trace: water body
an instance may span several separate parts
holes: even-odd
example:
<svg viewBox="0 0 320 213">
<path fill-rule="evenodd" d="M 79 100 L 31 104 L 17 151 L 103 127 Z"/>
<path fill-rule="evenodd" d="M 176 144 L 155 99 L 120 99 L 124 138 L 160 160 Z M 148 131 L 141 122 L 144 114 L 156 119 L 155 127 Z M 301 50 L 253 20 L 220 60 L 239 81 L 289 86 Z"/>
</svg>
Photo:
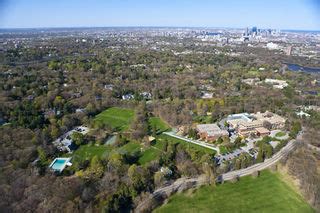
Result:
<svg viewBox="0 0 320 213">
<path fill-rule="evenodd" d="M 299 71 L 311 73 L 320 73 L 320 67 L 307 67 L 301 66 L 297 64 L 295 64 L 285 63 L 290 71 Z"/>
<path fill-rule="evenodd" d="M 114 135 L 109 138 L 108 139 L 105 144 L 108 145 L 113 145 L 116 141 L 116 135 Z"/>
</svg>

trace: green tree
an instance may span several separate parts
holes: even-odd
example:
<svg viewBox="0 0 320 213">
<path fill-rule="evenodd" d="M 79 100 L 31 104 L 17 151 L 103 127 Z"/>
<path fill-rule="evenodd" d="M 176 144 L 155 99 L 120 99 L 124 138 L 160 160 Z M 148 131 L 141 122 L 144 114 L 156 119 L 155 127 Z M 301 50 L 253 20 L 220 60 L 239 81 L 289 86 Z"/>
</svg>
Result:
<svg viewBox="0 0 320 213">
<path fill-rule="evenodd" d="M 48 64 L 49 69 L 54 70 L 58 70 L 60 66 L 59 62 L 55 61 L 50 61 Z"/>
<path fill-rule="evenodd" d="M 290 137 L 295 138 L 299 132 L 299 130 L 300 132 L 302 128 L 301 127 L 301 123 L 299 121 L 295 121 L 297 122 L 294 122 L 291 128 L 290 134 L 289 132 Z"/>
<path fill-rule="evenodd" d="M 97 156 L 95 156 L 91 159 L 90 166 L 83 172 L 82 177 L 83 178 L 88 181 L 95 181 L 101 178 L 103 174 L 104 170 L 104 168 L 101 162 Z"/>
<path fill-rule="evenodd" d="M 273 149 L 271 145 L 269 144 L 265 144 L 265 156 L 268 158 L 272 157 L 273 153 Z"/>
<path fill-rule="evenodd" d="M 239 148 L 241 145 L 241 141 L 242 141 L 241 137 L 237 137 L 234 142 L 235 146 Z"/>
<path fill-rule="evenodd" d="M 39 147 L 37 149 L 40 165 L 41 166 L 46 166 L 48 164 L 47 159 L 46 153 L 45 152 L 43 148 Z"/>
<path fill-rule="evenodd" d="M 109 196 L 106 202 L 105 208 L 105 212 L 128 212 L 132 207 L 132 201 L 131 190 L 127 185 L 123 184 L 121 184 L 118 189 L 113 195 Z"/>
<path fill-rule="evenodd" d="M 161 184 L 165 181 L 165 177 L 164 175 L 161 171 L 157 171 L 154 175 L 154 182 L 156 186 L 158 186 L 163 185 Z"/>
<path fill-rule="evenodd" d="M 119 169 L 123 166 L 124 160 L 123 154 L 122 156 L 121 154 L 117 152 L 112 152 L 114 153 L 110 154 L 109 159 L 109 163 L 107 164 L 117 169 Z"/>
<path fill-rule="evenodd" d="M 241 169 L 241 159 L 236 159 L 235 162 L 235 168 L 236 170 Z"/>
<path fill-rule="evenodd" d="M 135 118 L 131 125 L 131 128 L 132 134 L 133 139 L 141 139 L 148 134 L 148 119 L 146 107 L 145 101 L 136 108 Z"/>
<path fill-rule="evenodd" d="M 258 154 L 256 160 L 257 163 L 260 163 L 264 161 L 263 150 L 261 149 L 259 149 Z"/>
<path fill-rule="evenodd" d="M 204 162 L 202 165 L 202 169 L 204 173 L 205 174 L 209 184 L 215 184 L 216 180 L 215 182 L 216 177 L 215 172 L 215 165 L 214 167 L 213 163 Z"/>
<path fill-rule="evenodd" d="M 55 126 L 57 125 L 53 125 L 52 127 L 51 125 L 51 133 L 50 133 L 52 138 L 56 138 L 59 137 L 59 129 Z"/>
<path fill-rule="evenodd" d="M 188 137 L 192 138 L 193 139 L 197 139 L 198 138 L 197 131 L 195 129 L 191 128 L 190 128 L 188 133 Z"/>
<path fill-rule="evenodd" d="M 223 139 L 220 137 L 219 137 L 216 142 L 218 143 L 216 144 L 222 144 L 223 143 Z"/>
<path fill-rule="evenodd" d="M 152 136 L 154 136 L 154 138 L 157 134 L 157 129 L 156 125 L 153 125 L 152 128 Z"/>
<path fill-rule="evenodd" d="M 84 135 L 81 133 L 77 132 L 73 132 L 73 135 L 72 133 L 71 138 L 75 144 L 79 146 L 83 144 L 85 140 L 84 139 Z"/>
</svg>

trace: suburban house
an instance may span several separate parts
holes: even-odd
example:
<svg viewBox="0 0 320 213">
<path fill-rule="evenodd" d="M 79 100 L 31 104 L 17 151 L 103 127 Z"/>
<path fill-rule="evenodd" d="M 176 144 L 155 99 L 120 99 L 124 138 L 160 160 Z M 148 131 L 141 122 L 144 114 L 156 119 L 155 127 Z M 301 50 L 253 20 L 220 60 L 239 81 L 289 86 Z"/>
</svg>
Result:
<svg viewBox="0 0 320 213">
<path fill-rule="evenodd" d="M 216 140 L 220 137 L 229 137 L 229 135 L 228 131 L 224 130 L 221 130 L 219 126 L 216 124 L 201 124 L 196 126 L 198 127 L 196 128 L 199 136 L 202 140 L 211 141 L 211 142 Z"/>
<path fill-rule="evenodd" d="M 244 83 L 252 86 L 255 85 L 260 82 L 260 79 L 258 78 L 249 78 L 241 80 L 243 84 Z"/>
<path fill-rule="evenodd" d="M 262 83 L 265 83 L 273 86 L 273 88 L 278 89 L 283 89 L 288 86 L 288 83 L 284 80 L 270 79 L 268 78 L 263 81 L 262 81 L 258 78 L 246 78 L 248 79 L 243 79 L 242 82 L 243 83 L 253 86 L 254 85 L 258 85 Z"/>
<path fill-rule="evenodd" d="M 80 127 L 75 127 L 75 128 L 67 132 L 58 138 L 54 141 L 53 140 L 53 145 L 55 145 L 59 151 L 65 151 L 72 152 L 72 149 L 74 149 L 74 145 L 71 137 L 74 132 L 77 132 L 82 134 L 85 135 L 89 132 L 89 128 L 85 126 L 78 126 Z"/>
<path fill-rule="evenodd" d="M 273 85 L 273 88 L 279 89 L 283 89 L 288 86 L 288 83 L 287 82 L 283 80 L 271 79 L 267 78 L 266 80 L 265 78 L 265 83 Z"/>
<path fill-rule="evenodd" d="M 202 92 L 202 94 L 201 98 L 204 99 L 209 99 L 213 98 L 213 93 L 206 92 Z"/>
<path fill-rule="evenodd" d="M 295 114 L 301 118 L 307 118 L 311 116 L 311 115 L 301 110 L 299 112 L 295 112 L 297 113 Z"/>
<path fill-rule="evenodd" d="M 114 85 L 110 84 L 106 84 L 105 86 L 104 84 L 104 89 L 109 90 L 111 90 L 112 91 L 114 87 Z"/>
<path fill-rule="evenodd" d="M 139 94 L 145 99 L 148 100 L 152 99 L 152 94 L 148 92 L 143 92 Z"/>
<path fill-rule="evenodd" d="M 130 94 L 124 94 L 126 95 L 122 95 L 122 99 L 125 100 L 129 100 L 134 99 L 134 95 Z"/>
<path fill-rule="evenodd" d="M 255 134 L 261 136 L 269 135 L 270 134 L 270 130 L 277 129 L 282 129 L 285 125 L 286 119 L 278 115 L 271 112 L 266 111 L 265 113 L 261 113 L 259 112 L 255 114 L 251 114 L 245 113 L 231 115 L 227 117 L 227 122 L 231 128 L 237 131 L 240 136 L 248 136 L 251 134 Z"/>
</svg>

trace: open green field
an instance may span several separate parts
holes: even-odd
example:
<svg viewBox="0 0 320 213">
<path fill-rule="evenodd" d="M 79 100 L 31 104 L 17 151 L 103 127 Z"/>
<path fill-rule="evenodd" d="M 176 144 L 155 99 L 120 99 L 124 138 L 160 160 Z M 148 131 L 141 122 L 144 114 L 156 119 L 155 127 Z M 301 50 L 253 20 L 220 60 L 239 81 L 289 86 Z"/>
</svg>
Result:
<svg viewBox="0 0 320 213">
<path fill-rule="evenodd" d="M 219 148 L 221 154 L 225 154 L 233 152 L 236 148 L 237 147 L 227 147 L 223 145 L 220 145 Z"/>
<path fill-rule="evenodd" d="M 248 74 L 253 77 L 257 77 L 259 75 L 259 71 L 255 70 L 252 70 L 248 71 Z"/>
<path fill-rule="evenodd" d="M 219 146 L 220 154 L 225 154 L 231 151 L 229 150 L 224 146 L 222 145 Z"/>
<path fill-rule="evenodd" d="M 138 161 L 140 165 L 142 165 L 152 161 L 158 158 L 159 158 L 160 154 L 161 154 L 161 150 L 159 150 L 153 146 L 149 148 L 143 152 L 141 157 L 140 157 Z"/>
<path fill-rule="evenodd" d="M 106 158 L 111 152 L 128 153 L 130 154 L 136 152 L 140 151 L 140 156 L 137 163 L 141 165 L 145 164 L 153 160 L 158 159 L 162 152 L 164 143 L 163 143 L 166 139 L 170 143 L 178 144 L 179 143 L 186 148 L 195 150 L 200 152 L 204 154 L 207 153 L 214 154 L 215 152 L 209 149 L 204 148 L 196 145 L 187 143 L 181 140 L 162 134 L 161 133 L 171 129 L 168 125 L 158 117 L 150 117 L 149 120 L 149 126 L 156 126 L 157 134 L 156 139 L 150 147 L 144 147 L 144 145 L 138 142 L 131 141 L 124 145 L 120 147 L 115 147 L 111 145 L 102 145 L 98 146 L 94 145 L 82 145 L 72 154 L 73 162 L 80 162 L 84 160 L 90 160 L 93 156 L 97 156 L 101 158 Z M 134 112 L 131 110 L 113 107 L 108 109 L 96 116 L 95 122 L 102 122 L 108 124 L 114 128 L 120 131 L 126 130 L 134 116 Z"/>
<path fill-rule="evenodd" d="M 215 154 L 215 151 L 207 148 L 203 147 L 190 143 L 184 141 L 167 135 L 161 134 L 161 135 L 157 137 L 157 143 L 154 145 L 160 149 L 162 149 L 162 142 L 166 140 L 170 143 L 179 144 L 180 144 L 187 149 L 193 149 L 201 152 L 205 154 L 205 153 L 210 154 Z"/>
<path fill-rule="evenodd" d="M 281 179 L 278 174 L 271 173 L 270 171 L 263 171 L 260 176 L 261 177 L 255 178 L 249 176 L 241 178 L 239 182 L 235 183 L 227 183 L 214 187 L 208 186 L 204 186 L 192 193 L 185 192 L 181 194 L 177 194 L 169 198 L 169 202 L 154 211 L 158 213 L 165 212 L 179 212 L 183 213 L 194 212 L 273 212 L 286 212 L 291 213 L 295 212 L 299 213 L 314 212 L 314 210 L 304 201 L 302 197 L 285 183 Z"/>
<path fill-rule="evenodd" d="M 86 145 L 80 146 L 78 150 L 73 154 L 74 160 L 78 161 L 86 159 L 90 159 L 96 155 L 103 158 L 108 156 L 110 152 L 118 152 L 123 154 L 126 153 L 131 153 L 141 151 L 141 155 L 138 161 L 141 165 L 149 162 L 155 159 L 160 155 L 161 151 L 157 147 L 153 146 L 146 148 L 143 147 L 143 145 L 137 142 L 133 142 L 131 141 L 123 146 L 118 148 L 110 146 L 103 146 L 105 145 L 97 146 L 92 146 Z M 113 107 L 106 110 L 99 114 L 95 117 L 94 121 L 98 123 L 100 122 L 109 125 L 117 131 L 124 131 L 128 129 L 130 124 L 133 119 L 134 115 L 134 111 L 129 109 L 120 108 L 116 107 Z M 149 117 L 149 123 L 150 127 L 155 127 L 158 135 L 165 131 L 171 129 L 168 125 L 158 117 Z"/>
<path fill-rule="evenodd" d="M 91 159 L 93 156 L 97 156 L 100 158 L 107 157 L 112 148 L 110 146 L 100 145 L 101 146 L 92 145 L 86 144 L 88 145 L 82 145 L 73 153 L 72 157 L 73 157 L 72 161 L 82 161 L 87 159 Z"/>
<path fill-rule="evenodd" d="M 118 147 L 118 152 L 123 153 L 132 153 L 138 151 L 140 151 L 142 146 L 140 143 L 136 142 L 130 142 L 128 143 L 123 146 L 119 148 Z"/>
<path fill-rule="evenodd" d="M 282 132 L 278 132 L 278 134 L 277 132 L 275 136 L 278 137 L 282 137 L 286 135 L 286 133 Z"/>
<path fill-rule="evenodd" d="M 131 141 L 126 144 L 120 147 L 116 147 L 109 145 L 88 145 L 90 144 L 85 145 L 81 145 L 72 155 L 68 154 L 67 154 L 63 157 L 72 157 L 72 162 L 77 163 L 82 162 L 85 160 L 91 160 L 93 156 L 97 156 L 100 158 L 107 158 L 111 152 L 118 152 L 122 154 L 126 153 L 131 154 L 135 152 L 141 151 L 141 153 L 137 163 L 141 165 L 145 164 L 159 157 L 161 152 L 157 147 L 153 146 L 147 147 L 149 148 L 144 148 L 143 145 L 137 142 L 136 142 Z"/>
<path fill-rule="evenodd" d="M 170 128 L 161 118 L 157 117 L 150 117 L 148 123 L 149 121 L 149 125 L 151 129 L 154 127 L 156 128 L 157 134 L 159 134 L 170 129 Z"/>
<path fill-rule="evenodd" d="M 130 124 L 133 119 L 134 115 L 134 111 L 130 109 L 119 108 L 117 107 L 112 107 L 102 112 L 95 117 L 94 122 L 101 123 L 105 124 L 110 126 L 118 131 L 123 131 L 128 129 Z"/>
</svg>

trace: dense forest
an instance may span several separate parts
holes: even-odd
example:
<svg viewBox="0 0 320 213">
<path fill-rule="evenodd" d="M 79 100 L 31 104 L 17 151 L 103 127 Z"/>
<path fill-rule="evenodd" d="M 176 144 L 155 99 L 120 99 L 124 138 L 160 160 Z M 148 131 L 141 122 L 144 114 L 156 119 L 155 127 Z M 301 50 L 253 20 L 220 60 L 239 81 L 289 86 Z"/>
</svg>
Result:
<svg viewBox="0 0 320 213">
<path fill-rule="evenodd" d="M 142 45 L 140 41 L 111 38 L 93 43 L 75 42 L 74 38 L 54 38 L 46 42 L 35 37 L 28 47 L 24 46 L 13 47 L 8 44 L 0 53 L 0 163 L 0 212 L 81 212 L 86 211 L 129 212 L 157 188 L 171 183 L 181 177 L 194 177 L 204 174 L 212 174 L 216 177 L 224 172 L 247 167 L 257 162 L 244 153 L 221 168 L 215 163 L 213 153 L 187 146 L 160 135 L 156 126 L 152 126 L 149 121 L 155 116 L 171 127 L 176 128 L 183 126 L 189 129 L 194 123 L 216 122 L 232 113 L 270 111 L 289 118 L 285 128 L 294 135 L 302 128 L 305 132 L 305 137 L 301 146 L 283 162 L 288 168 L 290 174 L 299 180 L 302 192 L 308 201 L 319 210 L 320 194 L 319 153 L 308 148 L 308 144 L 319 147 L 320 112 L 310 109 L 311 118 L 299 118 L 295 112 L 301 105 L 320 105 L 320 95 L 313 95 L 310 91 L 320 92 L 319 86 L 313 82 L 317 75 L 281 70 L 283 60 L 290 56 L 276 55 L 265 49 L 240 46 L 238 50 L 247 53 L 240 56 L 232 56 L 228 53 L 232 47 L 222 47 L 194 45 L 195 41 L 163 37 L 152 37 L 152 45 Z M 78 161 L 60 174 L 53 174 L 48 168 L 51 161 L 56 157 L 67 155 L 69 153 L 61 153 L 53 143 L 58 137 L 80 125 L 87 125 L 92 131 L 87 135 L 72 135 L 77 147 L 86 146 L 98 146 L 109 138 L 112 133 L 117 132 L 116 140 L 110 149 L 122 149 L 125 145 L 139 144 L 140 149 L 132 152 L 112 152 L 107 156 L 92 156 Z M 135 115 L 125 132 L 119 130 L 109 125 L 95 122 L 95 116 L 111 107 L 119 107 L 133 110 Z M 261 80 L 272 78 L 286 80 L 290 85 L 282 90 L 273 89 L 271 85 L 247 85 L 240 80 L 248 78 L 257 78 Z M 162 144 L 156 149 L 160 154 L 147 163 L 140 163 L 141 150 L 151 147 L 148 135 L 153 135 Z M 157 42 L 175 42 L 180 44 L 170 47 L 163 45 L 159 50 L 150 47 Z M 203 93 L 212 93 L 213 97 L 209 99 L 202 99 Z M 191 54 L 173 54 L 189 50 Z M 272 155 L 272 151 L 265 151 L 264 155 Z M 259 71 L 259 67 L 264 67 L 265 71 Z"/>
</svg>

